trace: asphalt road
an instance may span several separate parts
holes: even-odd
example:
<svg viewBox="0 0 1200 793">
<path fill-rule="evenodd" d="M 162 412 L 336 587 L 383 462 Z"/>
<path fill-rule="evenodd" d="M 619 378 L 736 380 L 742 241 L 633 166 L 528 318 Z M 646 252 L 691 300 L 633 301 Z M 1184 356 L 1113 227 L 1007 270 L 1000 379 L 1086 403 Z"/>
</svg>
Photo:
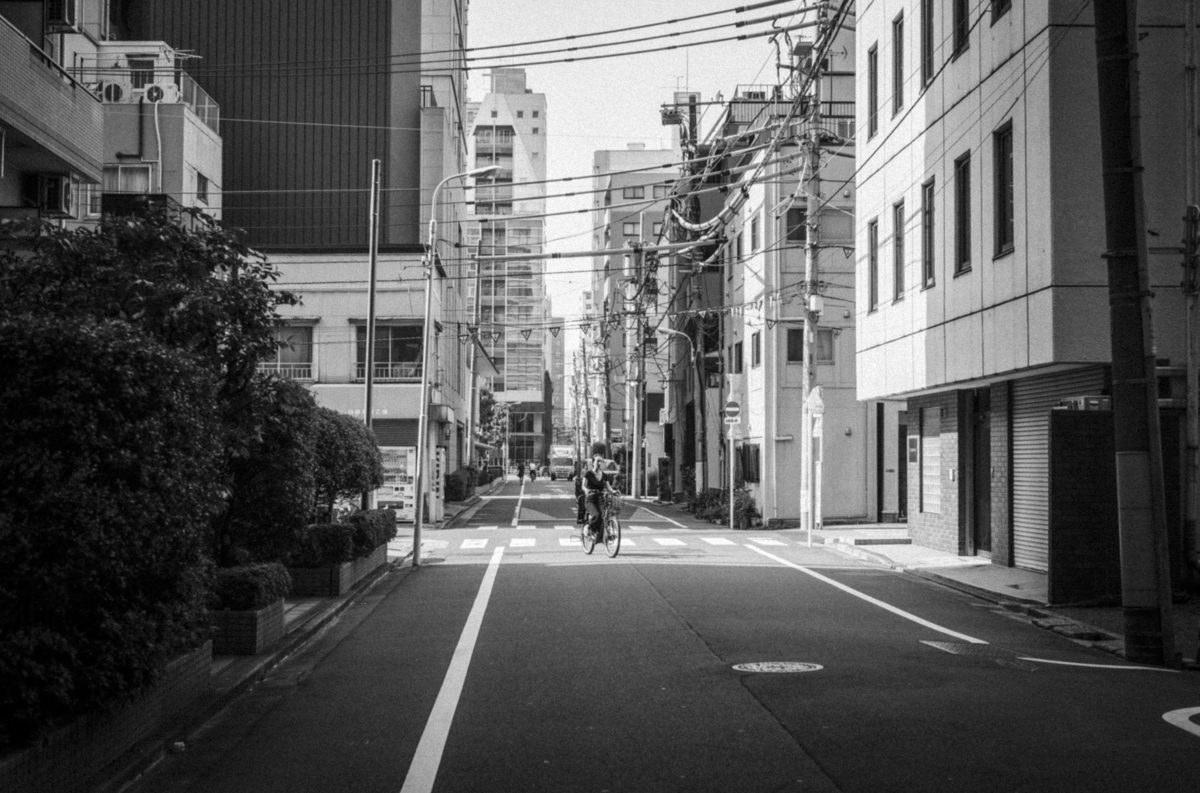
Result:
<svg viewBox="0 0 1200 793">
<path fill-rule="evenodd" d="M 193 737 L 185 754 L 169 756 L 133 787 L 133 791 L 289 791 L 787 791 L 1194 791 L 1200 789 L 1200 732 L 1182 715 L 1166 721 L 1163 714 L 1200 706 L 1196 675 L 1125 667 L 1120 660 L 1036 628 L 1000 606 L 805 544 L 789 532 L 732 532 L 646 503 L 625 511 L 625 539 L 619 558 L 584 554 L 576 536 L 572 484 L 540 480 L 522 489 L 512 482 L 467 515 L 462 527 L 426 533 L 423 566 L 390 574 L 326 632 Z M 790 673 L 739 671 L 735 664 L 797 661 L 820 668 Z"/>
</svg>

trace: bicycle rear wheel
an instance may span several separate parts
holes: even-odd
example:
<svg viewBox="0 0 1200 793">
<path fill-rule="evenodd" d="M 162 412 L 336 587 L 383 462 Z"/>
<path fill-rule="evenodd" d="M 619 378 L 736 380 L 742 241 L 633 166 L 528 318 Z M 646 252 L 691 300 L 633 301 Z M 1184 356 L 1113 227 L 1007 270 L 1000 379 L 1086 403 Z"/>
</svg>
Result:
<svg viewBox="0 0 1200 793">
<path fill-rule="evenodd" d="M 609 516 L 606 522 L 604 534 L 604 541 L 606 552 L 610 558 L 617 556 L 619 552 L 621 543 L 621 528 L 619 520 L 613 516 Z"/>
</svg>

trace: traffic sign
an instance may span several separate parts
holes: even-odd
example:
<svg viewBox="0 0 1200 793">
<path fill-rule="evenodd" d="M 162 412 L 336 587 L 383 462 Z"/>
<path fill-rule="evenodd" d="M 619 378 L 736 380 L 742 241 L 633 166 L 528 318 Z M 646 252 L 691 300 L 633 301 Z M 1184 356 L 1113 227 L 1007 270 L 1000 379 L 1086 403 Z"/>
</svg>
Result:
<svg viewBox="0 0 1200 793">
<path fill-rule="evenodd" d="M 727 425 L 740 425 L 741 421 L 741 416 L 730 416 L 726 415 L 723 422 Z"/>
<path fill-rule="evenodd" d="M 741 409 L 740 404 L 731 399 L 725 404 L 724 411 L 725 419 L 740 417 Z"/>
</svg>

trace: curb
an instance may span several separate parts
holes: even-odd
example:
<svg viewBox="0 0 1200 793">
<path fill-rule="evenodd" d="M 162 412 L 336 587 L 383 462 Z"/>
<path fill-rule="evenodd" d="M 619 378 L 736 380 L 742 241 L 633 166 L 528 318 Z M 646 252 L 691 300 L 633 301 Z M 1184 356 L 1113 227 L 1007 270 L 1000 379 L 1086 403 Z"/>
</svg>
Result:
<svg viewBox="0 0 1200 793">
<path fill-rule="evenodd" d="M 288 633 L 274 651 L 254 658 L 250 665 L 212 677 L 213 692 L 196 700 L 193 706 L 175 723 L 159 734 L 149 737 L 126 753 L 126 759 L 117 761 L 117 770 L 107 776 L 95 789 L 97 793 L 113 793 L 124 789 L 160 761 L 168 752 L 168 747 L 177 742 L 185 742 L 223 709 L 264 678 L 273 669 L 304 646 L 334 620 L 368 593 L 390 573 L 399 571 L 411 556 L 410 552 L 399 559 L 381 565 L 347 593 Z M 227 685 L 222 688 L 222 679 Z"/>
</svg>

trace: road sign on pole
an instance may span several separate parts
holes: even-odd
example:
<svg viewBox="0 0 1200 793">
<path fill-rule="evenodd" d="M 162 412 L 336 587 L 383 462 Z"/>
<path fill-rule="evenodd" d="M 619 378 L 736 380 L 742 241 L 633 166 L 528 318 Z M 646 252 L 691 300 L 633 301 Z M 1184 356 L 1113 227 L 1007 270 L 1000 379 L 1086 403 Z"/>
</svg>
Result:
<svg viewBox="0 0 1200 793">
<path fill-rule="evenodd" d="M 741 409 L 740 404 L 731 399 L 724 405 L 724 414 L 727 419 L 740 417 Z"/>
</svg>

